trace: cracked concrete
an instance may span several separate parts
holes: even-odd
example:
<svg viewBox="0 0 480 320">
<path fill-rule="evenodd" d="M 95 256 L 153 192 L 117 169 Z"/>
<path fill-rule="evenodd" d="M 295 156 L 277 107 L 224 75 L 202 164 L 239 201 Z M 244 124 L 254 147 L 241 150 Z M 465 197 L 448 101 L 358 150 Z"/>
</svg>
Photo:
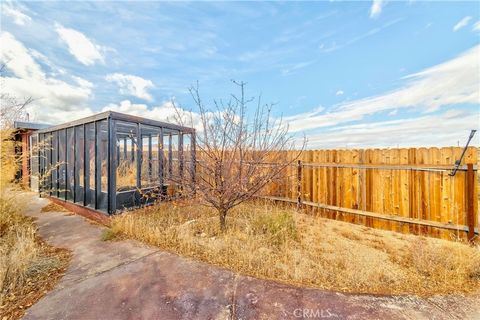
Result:
<svg viewBox="0 0 480 320">
<path fill-rule="evenodd" d="M 50 292 L 28 310 L 24 319 L 216 319 L 290 319 L 313 318 L 358 319 L 480 319 L 480 298 L 459 296 L 435 297 L 425 299 L 412 296 L 383 296 L 344 294 L 335 292 L 295 287 L 271 281 L 261 280 L 236 274 L 230 271 L 170 253 L 132 241 L 105 242 L 100 239 L 104 227 L 89 222 L 82 217 L 63 212 L 40 213 L 41 209 L 48 201 L 29 194 L 32 200 L 26 213 L 38 219 L 39 234 L 50 244 L 72 250 L 73 257 L 67 272 L 55 289 Z"/>
</svg>

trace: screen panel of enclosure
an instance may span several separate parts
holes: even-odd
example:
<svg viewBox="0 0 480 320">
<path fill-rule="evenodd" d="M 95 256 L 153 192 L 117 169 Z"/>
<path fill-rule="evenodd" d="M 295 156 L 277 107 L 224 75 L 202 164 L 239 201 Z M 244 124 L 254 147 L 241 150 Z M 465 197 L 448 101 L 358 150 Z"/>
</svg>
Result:
<svg viewBox="0 0 480 320">
<path fill-rule="evenodd" d="M 107 112 L 94 116 L 38 131 L 32 138 L 31 151 L 32 174 L 37 182 L 41 195 L 53 197 L 106 213 L 111 213 L 133 207 L 145 205 L 161 199 L 167 195 L 168 189 L 175 177 L 181 176 L 187 166 L 194 168 L 191 164 L 194 157 L 194 129 L 112 112 Z M 189 168 L 189 177 L 192 172 Z"/>
</svg>

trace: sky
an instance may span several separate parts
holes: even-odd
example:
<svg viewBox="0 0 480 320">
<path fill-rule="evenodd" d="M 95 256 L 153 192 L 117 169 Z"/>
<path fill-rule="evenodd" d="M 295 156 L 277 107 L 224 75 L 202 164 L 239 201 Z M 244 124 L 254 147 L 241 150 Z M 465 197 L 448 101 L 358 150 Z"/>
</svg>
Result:
<svg viewBox="0 0 480 320">
<path fill-rule="evenodd" d="M 1 5 L 0 62 L 6 65 L 1 81 L 1 90 L 20 99 L 31 97 L 35 100 L 27 107 L 31 121 L 57 124 L 107 110 L 112 110 L 160 120 L 170 120 L 174 112 L 172 99 L 184 110 L 197 111 L 188 89 L 198 82 L 202 98 L 208 106 L 215 99 L 227 98 L 239 90 L 232 80 L 247 82 L 247 96 L 258 97 L 274 104 L 273 117 L 284 121 L 296 137 L 306 135 L 310 149 L 439 146 L 457 146 L 465 143 L 471 129 L 478 129 L 480 121 L 480 2 L 378 1 L 275 2 L 107 2 L 19 2 L 3 1 Z M 480 146 L 478 133 L 473 143 Z"/>
</svg>

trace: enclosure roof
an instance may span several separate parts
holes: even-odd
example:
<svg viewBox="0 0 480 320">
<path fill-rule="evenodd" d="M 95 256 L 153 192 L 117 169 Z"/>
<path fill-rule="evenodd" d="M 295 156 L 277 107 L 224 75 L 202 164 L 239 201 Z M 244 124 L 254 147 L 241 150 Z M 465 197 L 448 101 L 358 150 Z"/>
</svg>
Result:
<svg viewBox="0 0 480 320">
<path fill-rule="evenodd" d="M 186 127 L 173 124 L 150 119 L 126 114 L 112 111 L 106 111 L 91 116 L 79 119 L 62 124 L 54 126 L 49 127 L 45 129 L 39 131 L 39 133 L 43 133 L 50 132 L 63 129 L 74 126 L 92 122 L 110 118 L 112 119 L 131 122 L 143 124 L 153 126 L 176 130 L 186 133 L 190 133 L 195 132 L 193 128 Z"/>
<path fill-rule="evenodd" d="M 17 129 L 34 130 L 38 130 L 50 127 L 52 125 L 48 124 L 40 123 L 28 122 L 18 121 L 14 121 L 14 128 Z"/>
</svg>

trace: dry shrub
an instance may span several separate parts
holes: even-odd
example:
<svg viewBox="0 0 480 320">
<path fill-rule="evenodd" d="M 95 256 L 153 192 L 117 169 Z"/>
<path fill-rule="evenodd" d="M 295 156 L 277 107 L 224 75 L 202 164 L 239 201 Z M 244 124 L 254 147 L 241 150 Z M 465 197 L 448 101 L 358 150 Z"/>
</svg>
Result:
<svg viewBox="0 0 480 320">
<path fill-rule="evenodd" d="M 49 202 L 48 204 L 41 209 L 41 212 L 69 212 L 67 209 L 62 206 L 57 204 L 53 202 Z"/>
<path fill-rule="evenodd" d="M 13 139 L 13 131 L 10 129 L 0 129 L 0 190 L 5 190 L 10 184 L 13 180 L 16 172 L 19 166 L 21 159 L 15 156 L 15 152 L 14 151 L 16 143 Z"/>
<path fill-rule="evenodd" d="M 296 224 L 292 212 L 284 211 L 280 211 L 273 214 L 264 213 L 254 214 L 252 219 L 250 220 L 252 229 L 254 235 L 265 235 L 270 243 L 276 246 L 279 246 L 287 242 L 289 239 L 294 240 L 298 239 Z"/>
<path fill-rule="evenodd" d="M 23 205 L 29 202 L 28 195 L 17 192 L 18 185 L 12 184 L 16 172 L 19 159 L 15 157 L 14 150 L 15 142 L 10 139 L 12 131 L 1 130 L 1 140 L 0 147 L 1 151 L 0 164 L 0 308 L 2 315 L 2 319 L 20 319 L 26 308 L 42 297 L 48 290 L 52 288 L 63 273 L 70 258 L 70 254 L 67 250 L 55 248 L 47 245 L 38 239 L 36 235 L 36 227 L 32 218 L 22 215 Z"/>
<path fill-rule="evenodd" d="M 28 202 L 27 195 L 9 189 L 0 192 L 0 309 L 4 319 L 20 319 L 26 309 L 38 300 L 49 290 L 53 288 L 65 271 L 71 256 L 68 250 L 51 247 L 39 239 L 36 235 L 36 227 L 32 218 L 27 217 L 21 214 L 22 206 L 18 204 Z"/>
<path fill-rule="evenodd" d="M 376 230 L 343 222 L 313 217 L 264 202 L 247 203 L 233 209 L 228 219 L 226 232 L 221 232 L 216 222 L 217 214 L 213 209 L 190 203 L 169 202 L 135 211 L 115 217 L 112 222 L 112 229 L 107 238 L 124 237 L 133 238 L 177 253 L 196 258 L 209 263 L 229 268 L 237 272 L 262 278 L 272 279 L 293 284 L 341 291 L 388 294 L 410 294 L 429 295 L 439 293 L 474 292 L 480 284 L 479 272 L 480 260 L 479 249 L 460 243 L 436 239 L 427 239 L 411 235 L 398 236 L 390 231 Z"/>
<path fill-rule="evenodd" d="M 121 189 L 126 189 L 126 190 L 136 186 L 136 162 L 125 161 L 121 161 L 118 166 L 117 171 L 116 179 L 117 187 Z"/>
<path fill-rule="evenodd" d="M 435 287 L 438 293 L 447 293 L 451 291 L 452 287 L 473 286 L 478 286 L 480 279 L 480 247 L 473 248 L 454 242 L 429 241 L 425 238 L 418 238 L 410 244 L 410 249 L 404 257 L 404 265 L 412 269 L 412 273 L 416 273 L 417 277 L 411 279 L 413 284 L 426 291 L 431 287 Z"/>
<path fill-rule="evenodd" d="M 0 286 L 1 290 L 0 295 L 0 304 L 4 295 L 25 283 L 28 273 L 30 267 L 37 257 L 39 252 L 35 239 L 35 234 L 36 230 L 31 219 L 19 214 L 21 209 L 18 203 L 13 196 L 7 196 L 5 191 L 0 194 Z"/>
</svg>

